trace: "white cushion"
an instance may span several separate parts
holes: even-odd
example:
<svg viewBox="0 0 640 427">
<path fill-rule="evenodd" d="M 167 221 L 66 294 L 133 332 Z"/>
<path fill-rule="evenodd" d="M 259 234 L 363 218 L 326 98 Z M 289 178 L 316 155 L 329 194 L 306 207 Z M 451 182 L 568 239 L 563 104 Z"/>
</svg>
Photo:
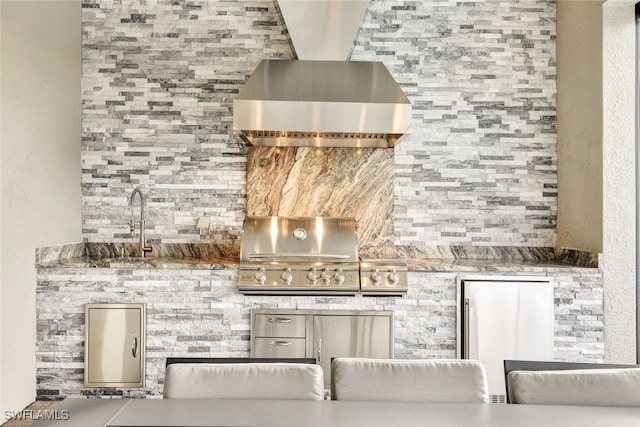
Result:
<svg viewBox="0 0 640 427">
<path fill-rule="evenodd" d="M 489 400 L 485 370 L 482 362 L 467 360 L 413 360 L 389 359 L 336 358 L 332 364 L 332 398 L 336 400 L 403 401 L 438 402 L 469 402 L 488 403 Z"/>
<path fill-rule="evenodd" d="M 324 396 L 323 375 L 322 369 L 319 365 L 290 363 L 261 363 L 215 364 L 197 363 L 193 364 L 171 364 L 166 368 L 163 398 L 248 399 L 280 399 L 303 400 L 323 400 Z"/>
<path fill-rule="evenodd" d="M 507 377 L 510 402 L 515 403 L 536 404 L 578 405 L 601 406 L 629 406 L 640 407 L 640 369 L 587 369 L 583 370 L 529 371 L 510 371 Z"/>
</svg>

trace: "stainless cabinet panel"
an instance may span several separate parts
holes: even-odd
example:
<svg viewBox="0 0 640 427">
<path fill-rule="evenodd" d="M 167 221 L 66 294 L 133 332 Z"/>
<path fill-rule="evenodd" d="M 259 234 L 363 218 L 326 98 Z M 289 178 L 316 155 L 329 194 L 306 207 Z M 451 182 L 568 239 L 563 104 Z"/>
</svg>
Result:
<svg viewBox="0 0 640 427">
<path fill-rule="evenodd" d="M 305 338 L 275 338 L 255 338 L 254 343 L 254 357 L 275 358 L 302 358 L 306 357 L 306 342 Z"/>
<path fill-rule="evenodd" d="M 393 313 L 389 311 L 333 310 L 275 310 L 261 309 L 251 311 L 251 357 L 299 358 L 297 357 L 315 358 L 323 369 L 325 384 L 328 388 L 331 380 L 331 358 L 342 357 L 393 358 L 394 333 L 393 328 Z"/>
<path fill-rule="evenodd" d="M 252 326 L 252 332 L 255 337 L 305 337 L 306 316 L 302 315 L 278 314 L 271 314 L 267 315 L 261 314 L 256 314 L 254 318 L 254 323 Z"/>
<path fill-rule="evenodd" d="M 144 365 L 145 353 L 144 330 L 145 308 L 144 304 L 85 304 L 85 362 L 84 385 L 88 387 L 144 387 Z"/>
<path fill-rule="evenodd" d="M 316 315 L 313 320 L 314 340 L 314 354 L 317 358 L 324 371 L 325 384 L 329 386 L 331 378 L 331 358 L 341 357 L 393 358 L 392 316 L 385 316 L 347 315 L 343 316 L 325 315 Z"/>
</svg>

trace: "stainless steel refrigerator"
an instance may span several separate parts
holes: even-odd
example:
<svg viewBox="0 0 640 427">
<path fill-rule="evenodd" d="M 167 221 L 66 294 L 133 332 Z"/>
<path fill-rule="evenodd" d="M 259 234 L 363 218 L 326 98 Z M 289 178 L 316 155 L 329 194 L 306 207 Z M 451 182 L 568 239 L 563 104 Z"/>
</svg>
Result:
<svg viewBox="0 0 640 427">
<path fill-rule="evenodd" d="M 459 276 L 457 282 L 457 292 L 458 334 L 457 345 L 458 357 L 483 361 L 487 372 L 489 391 L 493 403 L 501 403 L 505 401 L 505 386 L 503 364 L 504 359 L 525 360 L 553 360 L 554 346 L 554 309 L 553 286 L 548 277 L 500 276 Z"/>
</svg>

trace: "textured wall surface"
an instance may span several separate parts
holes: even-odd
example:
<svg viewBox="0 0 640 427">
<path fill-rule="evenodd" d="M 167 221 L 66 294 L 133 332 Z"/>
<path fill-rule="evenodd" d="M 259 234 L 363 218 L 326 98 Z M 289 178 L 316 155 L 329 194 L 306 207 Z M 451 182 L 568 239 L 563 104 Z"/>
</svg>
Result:
<svg viewBox="0 0 640 427">
<path fill-rule="evenodd" d="M 602 76 L 603 71 L 602 50 L 595 47 L 602 47 L 602 1 L 580 2 L 569 0 L 560 0 L 557 6 L 557 23 L 558 41 L 557 45 L 558 67 L 558 136 L 557 140 L 558 162 L 558 208 L 557 241 L 559 247 L 602 252 L 602 208 L 603 129 Z"/>
<path fill-rule="evenodd" d="M 636 53 L 635 36 L 636 29 L 634 3 L 628 0 L 608 1 L 603 6 L 603 85 L 604 93 L 603 106 L 604 196 L 603 200 L 604 254 L 603 272 L 605 283 L 605 325 L 606 361 L 614 363 L 636 363 L 636 286 L 636 220 L 635 190 L 632 184 L 635 179 L 635 142 L 637 100 L 634 91 L 636 79 L 635 72 L 635 57 Z"/>
<path fill-rule="evenodd" d="M 309 309 L 392 310 L 394 314 L 395 342 L 395 358 L 456 358 L 456 273 L 409 272 L 409 293 L 405 297 L 271 296 L 247 296 L 236 293 L 237 270 L 181 270 L 39 269 L 37 299 L 37 390 L 39 399 L 54 399 L 81 394 L 90 395 L 159 396 L 162 390 L 165 357 L 248 357 L 250 336 L 249 309 L 256 308 Z M 145 303 L 147 310 L 147 332 L 146 387 L 142 389 L 83 389 L 84 355 L 84 303 Z M 599 273 L 579 275 L 553 274 L 555 285 L 555 359 L 577 361 L 584 360 L 601 362 L 603 358 L 602 280 Z"/>
<path fill-rule="evenodd" d="M 0 1 L 1 74 L 0 87 L 1 96 L 0 227 L 0 407 L 3 411 L 20 411 L 32 402 L 35 396 L 35 332 L 36 270 L 34 264 L 34 248 L 81 240 L 80 189 L 80 53 L 80 0 L 74 1 Z M 0 421 L 4 423 L 6 414 Z"/>
<path fill-rule="evenodd" d="M 554 246 L 556 217 L 555 86 L 555 0 L 525 0 L 469 2 L 438 0 L 432 2 L 373 0 L 359 32 L 351 59 L 383 61 L 408 95 L 414 107 L 413 131 L 394 148 L 394 243 L 448 246 Z M 227 231 L 234 239 L 245 211 L 245 150 L 230 128 L 232 98 L 261 58 L 290 58 L 292 54 L 273 1 L 144 1 L 124 0 L 120 2 L 83 2 L 83 235 L 90 241 L 126 240 L 127 194 L 139 184 L 148 195 L 148 236 L 154 241 L 192 241 L 201 239 L 194 229 L 198 216 L 211 216 L 214 229 Z M 290 183 L 313 192 L 304 179 Z M 340 196 L 340 184 L 332 197 Z M 350 203 L 343 195 L 339 203 Z"/>
</svg>

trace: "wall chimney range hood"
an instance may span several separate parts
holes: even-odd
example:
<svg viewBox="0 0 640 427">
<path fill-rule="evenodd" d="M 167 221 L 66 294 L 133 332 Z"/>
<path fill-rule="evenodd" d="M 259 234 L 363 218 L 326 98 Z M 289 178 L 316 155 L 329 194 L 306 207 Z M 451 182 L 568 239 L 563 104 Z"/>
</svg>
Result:
<svg viewBox="0 0 640 427">
<path fill-rule="evenodd" d="M 299 60 L 263 59 L 234 100 L 233 127 L 247 143 L 258 146 L 357 147 L 391 147 L 411 126 L 411 104 L 382 62 L 344 61 L 353 47 L 353 41 L 366 10 L 368 0 L 278 0 L 279 9 L 283 16 Z"/>
</svg>

